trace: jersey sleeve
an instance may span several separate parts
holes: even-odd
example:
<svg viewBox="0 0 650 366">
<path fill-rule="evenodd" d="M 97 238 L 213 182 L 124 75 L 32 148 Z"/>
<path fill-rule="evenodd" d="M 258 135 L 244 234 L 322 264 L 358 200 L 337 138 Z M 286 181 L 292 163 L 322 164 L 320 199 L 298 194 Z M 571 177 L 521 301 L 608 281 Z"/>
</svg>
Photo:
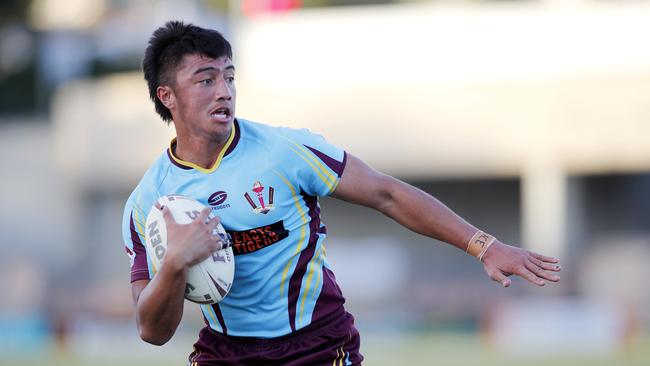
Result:
<svg viewBox="0 0 650 366">
<path fill-rule="evenodd" d="M 313 196 L 326 196 L 332 193 L 336 188 L 338 184 L 346 165 L 346 152 L 328 142 L 320 135 L 312 133 L 306 129 L 297 130 L 287 129 L 286 141 L 288 149 L 285 150 L 287 162 L 286 166 L 293 171 L 293 175 L 298 181 L 300 188 L 306 193 Z"/>
<path fill-rule="evenodd" d="M 151 206 L 151 204 L 144 205 L 140 198 L 135 191 L 127 202 L 124 211 L 122 226 L 122 232 L 125 250 L 130 260 L 131 272 L 131 282 L 144 279 L 151 279 L 153 276 L 153 271 L 149 264 L 145 247 L 145 227 L 146 217 Z"/>
</svg>

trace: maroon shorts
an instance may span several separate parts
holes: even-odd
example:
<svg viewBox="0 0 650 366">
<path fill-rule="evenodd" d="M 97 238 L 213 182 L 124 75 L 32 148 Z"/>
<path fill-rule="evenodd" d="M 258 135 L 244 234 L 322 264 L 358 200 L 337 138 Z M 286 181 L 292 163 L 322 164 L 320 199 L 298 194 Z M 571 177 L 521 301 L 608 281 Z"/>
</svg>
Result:
<svg viewBox="0 0 650 366">
<path fill-rule="evenodd" d="M 267 366 L 305 366 L 360 365 L 364 357 L 359 353 L 360 343 L 360 338 L 357 330 L 354 326 L 354 319 L 352 315 L 343 311 L 324 318 L 312 324 L 291 334 L 276 338 L 260 338 L 225 336 L 206 327 L 201 330 L 198 341 L 194 346 L 195 351 L 189 357 L 188 365 L 193 366 L 221 365 L 226 366 L 262 365 Z"/>
</svg>

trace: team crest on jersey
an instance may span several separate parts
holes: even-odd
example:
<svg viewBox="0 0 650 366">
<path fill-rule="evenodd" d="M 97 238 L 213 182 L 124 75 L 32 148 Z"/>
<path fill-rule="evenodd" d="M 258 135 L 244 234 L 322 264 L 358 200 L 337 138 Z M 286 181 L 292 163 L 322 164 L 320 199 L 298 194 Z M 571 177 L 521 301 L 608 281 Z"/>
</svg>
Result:
<svg viewBox="0 0 650 366">
<path fill-rule="evenodd" d="M 274 188 L 270 186 L 266 189 L 260 181 L 256 181 L 253 185 L 252 189 L 257 199 L 257 204 L 255 201 L 247 191 L 244 196 L 253 209 L 255 213 L 267 214 L 269 212 L 274 209 L 273 202 Z M 267 193 L 265 201 L 265 189 Z"/>
</svg>

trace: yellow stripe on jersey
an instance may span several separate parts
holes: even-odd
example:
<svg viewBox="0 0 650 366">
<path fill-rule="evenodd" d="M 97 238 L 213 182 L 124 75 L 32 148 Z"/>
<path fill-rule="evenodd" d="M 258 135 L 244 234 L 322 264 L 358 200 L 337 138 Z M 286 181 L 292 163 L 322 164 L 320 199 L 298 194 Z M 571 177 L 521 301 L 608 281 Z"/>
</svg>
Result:
<svg viewBox="0 0 650 366">
<path fill-rule="evenodd" d="M 335 181 L 336 179 L 331 172 L 331 171 L 332 170 L 327 167 L 323 166 L 323 164 L 321 160 L 315 157 L 314 156 L 312 151 L 305 148 L 305 146 L 298 143 L 290 139 L 285 137 L 290 142 L 304 152 L 305 156 L 306 156 L 312 160 L 321 170 L 324 174 L 328 176 L 328 178 Z"/>
<path fill-rule="evenodd" d="M 336 350 L 337 354 L 336 358 L 335 359 L 332 364 L 334 366 L 338 365 L 337 364 L 337 362 L 340 356 L 338 347 Z"/>
<path fill-rule="evenodd" d="M 297 257 L 302 249 L 302 243 L 305 242 L 306 234 L 306 229 L 308 222 L 306 215 L 302 207 L 301 207 L 299 199 L 295 189 L 291 184 L 282 174 L 275 170 L 272 171 L 280 177 L 289 188 L 291 190 L 294 203 L 300 215 L 302 221 L 300 238 L 298 242 L 298 245 L 292 259 L 286 265 L 283 271 L 280 286 L 280 297 L 284 296 L 284 286 L 287 276 L 289 268 L 293 261 L 293 259 Z"/>
<path fill-rule="evenodd" d="M 301 302 L 300 312 L 298 324 L 302 324 L 302 317 L 303 317 L 305 301 L 308 293 L 311 287 L 311 280 L 313 276 L 316 265 L 315 264 L 318 260 L 322 251 L 318 250 L 316 254 L 312 259 L 309 264 L 309 271 L 305 282 L 306 284 L 302 297 Z M 316 288 L 316 284 L 314 284 L 314 289 Z"/>
<path fill-rule="evenodd" d="M 339 354 L 339 349 L 336 349 L 337 353 L 337 356 L 332 365 L 335 366 L 343 366 L 343 362 L 345 358 L 346 354 L 344 350 L 343 349 L 345 342 L 344 343 L 340 348 L 340 352 Z"/>
<path fill-rule="evenodd" d="M 145 238 L 145 233 L 143 225 L 143 221 L 140 217 L 140 214 L 143 219 L 145 216 L 143 211 L 137 204 L 133 204 L 133 211 L 134 216 L 133 218 L 136 225 L 134 225 L 137 233 L 142 237 L 140 238 Z"/>
<path fill-rule="evenodd" d="M 208 313 L 209 316 L 211 321 L 211 324 L 214 324 L 216 329 L 217 324 L 219 324 L 217 320 L 216 313 L 212 307 L 213 306 L 207 305 L 201 305 L 201 307 L 205 310 L 204 312 Z"/>
<path fill-rule="evenodd" d="M 170 143 L 169 152 L 171 157 L 178 163 L 185 166 L 193 168 L 203 173 L 208 174 L 214 172 L 218 168 L 225 153 L 227 151 L 235 137 L 235 124 L 233 124 L 231 130 L 229 137 L 225 144 L 221 150 L 216 160 L 211 167 L 207 169 L 199 166 L 193 163 L 185 161 L 175 156 L 172 148 L 177 139 L 175 137 Z"/>
<path fill-rule="evenodd" d="M 133 203 L 133 208 L 134 210 L 138 210 L 139 214 L 144 218 L 146 217 L 144 210 L 136 203 Z M 139 233 L 142 235 L 144 235 L 144 232 Z M 143 229 L 143 226 L 141 226 L 141 229 Z M 140 224 L 142 224 L 141 222 Z"/>
<path fill-rule="evenodd" d="M 146 233 L 142 224 L 142 220 L 138 211 L 143 211 L 138 206 L 134 204 L 134 208 L 137 208 L 132 211 L 134 215 L 134 221 L 136 224 L 136 230 L 141 237 L 144 238 L 145 242 L 142 243 L 146 250 L 146 234 Z M 151 264 L 153 271 L 152 275 L 156 274 L 158 270 L 153 260 L 152 260 L 147 261 Z M 149 255 L 148 251 L 147 253 L 146 251 L 147 255 Z"/>
<path fill-rule="evenodd" d="M 316 291 L 321 280 L 321 276 L 323 272 L 323 264 L 325 259 L 325 255 L 324 242 L 319 251 L 320 256 L 320 260 L 318 261 L 317 268 L 318 269 L 317 276 L 314 287 L 312 293 L 312 299 L 315 299 L 316 293 Z"/>
<path fill-rule="evenodd" d="M 329 189 L 330 194 L 335 188 L 336 186 L 336 178 L 327 170 L 326 170 L 318 160 L 312 156 L 308 154 L 304 154 L 299 150 L 297 150 L 291 147 L 289 148 L 305 161 L 326 185 Z M 322 171 L 324 171 L 326 176 L 322 175 Z M 316 165 L 313 163 L 315 161 Z"/>
<path fill-rule="evenodd" d="M 299 144 L 292 140 L 288 140 L 291 142 L 297 147 L 304 152 L 305 156 L 306 156 L 312 160 L 321 170 L 327 177 L 329 179 L 335 182 L 336 182 L 337 177 L 334 176 L 329 168 L 324 166 L 322 161 L 314 156 L 314 153 L 303 146 L 303 145 Z"/>
</svg>

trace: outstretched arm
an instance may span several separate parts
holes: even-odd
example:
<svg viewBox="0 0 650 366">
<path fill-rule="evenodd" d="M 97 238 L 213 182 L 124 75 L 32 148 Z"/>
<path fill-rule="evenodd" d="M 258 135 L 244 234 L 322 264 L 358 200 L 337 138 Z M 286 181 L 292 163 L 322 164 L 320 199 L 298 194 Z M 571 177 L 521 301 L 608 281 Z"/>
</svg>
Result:
<svg viewBox="0 0 650 366">
<path fill-rule="evenodd" d="M 452 244 L 462 250 L 467 251 L 469 242 L 479 230 L 456 214 L 441 202 L 432 196 L 395 178 L 376 171 L 354 156 L 348 154 L 346 167 L 333 196 L 342 200 L 376 209 L 412 231 Z M 494 280 L 507 287 L 512 283 L 508 277 L 512 274 L 519 275 L 534 284 L 541 286 L 545 284 L 545 279 L 556 283 L 560 277 L 552 273 L 561 270 L 556 259 L 504 244 L 496 239 L 481 256 L 485 271 Z"/>
</svg>

